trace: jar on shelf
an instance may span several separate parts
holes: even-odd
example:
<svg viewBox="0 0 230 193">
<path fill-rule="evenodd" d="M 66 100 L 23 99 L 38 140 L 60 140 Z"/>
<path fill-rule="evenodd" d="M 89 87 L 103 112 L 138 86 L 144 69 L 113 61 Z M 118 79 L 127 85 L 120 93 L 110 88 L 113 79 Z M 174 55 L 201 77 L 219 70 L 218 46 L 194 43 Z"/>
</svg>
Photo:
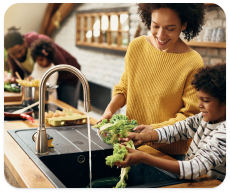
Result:
<svg viewBox="0 0 230 193">
<path fill-rule="evenodd" d="M 218 28 L 217 31 L 216 38 L 216 42 L 225 42 L 225 28 Z"/>
<path fill-rule="evenodd" d="M 212 30 L 213 29 L 209 27 L 205 29 L 205 31 L 203 39 L 204 42 L 210 42 L 211 40 Z"/>
</svg>

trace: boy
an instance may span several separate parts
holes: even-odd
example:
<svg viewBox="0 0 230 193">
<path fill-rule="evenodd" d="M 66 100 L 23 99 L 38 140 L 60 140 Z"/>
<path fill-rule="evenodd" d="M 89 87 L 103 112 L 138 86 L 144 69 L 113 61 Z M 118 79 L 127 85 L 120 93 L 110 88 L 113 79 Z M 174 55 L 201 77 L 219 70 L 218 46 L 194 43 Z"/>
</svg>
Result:
<svg viewBox="0 0 230 193">
<path fill-rule="evenodd" d="M 207 174 L 219 180 L 223 181 L 226 173 L 226 63 L 222 64 L 219 64 L 202 68 L 195 76 L 192 84 L 196 88 L 199 101 L 198 107 L 200 108 L 201 113 L 187 118 L 186 120 L 178 122 L 173 125 L 162 127 L 147 133 L 129 133 L 128 138 L 121 138 L 120 141 L 123 142 L 133 140 L 135 146 L 139 146 L 144 143 L 150 142 L 166 143 L 170 143 L 181 140 L 186 140 L 190 138 L 193 138 L 189 149 L 186 155 L 185 161 L 176 161 L 162 159 L 140 151 L 128 148 L 129 153 L 121 164 L 118 160 L 115 164 L 120 167 L 126 167 L 130 165 L 134 165 L 139 163 L 143 163 L 154 166 L 179 175 L 180 179 L 194 179 L 206 174 Z M 152 126 L 145 125 L 140 125 L 133 130 L 138 130 Z"/>
</svg>

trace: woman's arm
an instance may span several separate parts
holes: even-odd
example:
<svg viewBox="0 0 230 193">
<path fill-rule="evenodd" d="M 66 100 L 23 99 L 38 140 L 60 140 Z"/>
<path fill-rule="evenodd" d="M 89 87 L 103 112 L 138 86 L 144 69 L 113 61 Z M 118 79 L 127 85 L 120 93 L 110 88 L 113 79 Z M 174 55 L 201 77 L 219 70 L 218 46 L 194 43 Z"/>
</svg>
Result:
<svg viewBox="0 0 230 193">
<path fill-rule="evenodd" d="M 124 106 L 126 100 L 125 99 L 124 95 L 122 94 L 117 94 L 115 95 L 114 95 L 112 99 L 108 105 L 104 113 L 100 119 L 99 121 L 103 120 L 104 119 L 110 119 L 115 112 L 123 106 Z"/>
</svg>

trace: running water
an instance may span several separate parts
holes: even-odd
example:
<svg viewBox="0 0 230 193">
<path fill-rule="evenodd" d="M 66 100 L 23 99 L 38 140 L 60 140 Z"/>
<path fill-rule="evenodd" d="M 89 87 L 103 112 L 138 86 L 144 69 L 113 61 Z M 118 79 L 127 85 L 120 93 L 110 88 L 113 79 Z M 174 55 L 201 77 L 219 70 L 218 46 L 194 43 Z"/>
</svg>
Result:
<svg viewBox="0 0 230 193">
<path fill-rule="evenodd" d="M 89 170 L 90 174 L 89 172 L 90 184 L 90 188 L 92 188 L 92 170 L 91 155 L 91 135 L 90 128 L 91 130 L 90 126 L 89 113 L 87 113 L 87 119 L 88 131 L 88 135 L 89 149 Z"/>
</svg>

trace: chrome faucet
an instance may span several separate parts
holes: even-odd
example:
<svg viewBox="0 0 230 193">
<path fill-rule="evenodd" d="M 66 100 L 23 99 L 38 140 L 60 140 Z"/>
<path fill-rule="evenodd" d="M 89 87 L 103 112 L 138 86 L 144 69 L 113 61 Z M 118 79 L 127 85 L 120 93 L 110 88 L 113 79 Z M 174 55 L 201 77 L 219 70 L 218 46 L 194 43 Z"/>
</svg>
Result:
<svg viewBox="0 0 230 193">
<path fill-rule="evenodd" d="M 48 146 L 46 130 L 45 125 L 45 88 L 46 82 L 48 79 L 54 72 L 59 71 L 67 71 L 71 72 L 77 76 L 82 84 L 83 88 L 84 100 L 84 106 L 85 112 L 91 112 L 90 94 L 88 82 L 86 78 L 82 72 L 76 68 L 72 66 L 64 64 L 60 64 L 49 69 L 43 76 L 40 82 L 39 93 L 39 125 L 37 131 L 37 136 L 35 142 L 35 154 L 44 155 L 48 153 Z"/>
</svg>

